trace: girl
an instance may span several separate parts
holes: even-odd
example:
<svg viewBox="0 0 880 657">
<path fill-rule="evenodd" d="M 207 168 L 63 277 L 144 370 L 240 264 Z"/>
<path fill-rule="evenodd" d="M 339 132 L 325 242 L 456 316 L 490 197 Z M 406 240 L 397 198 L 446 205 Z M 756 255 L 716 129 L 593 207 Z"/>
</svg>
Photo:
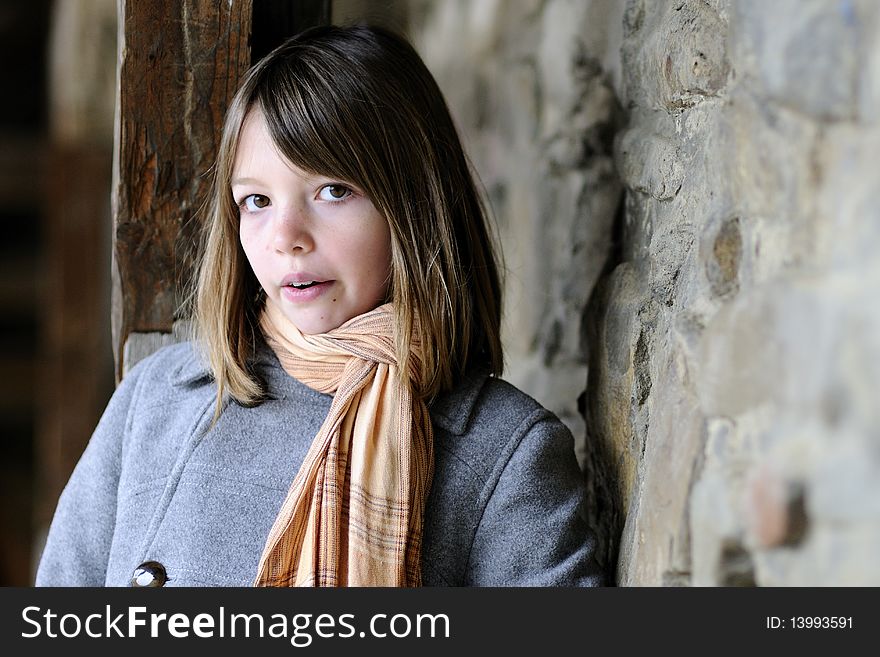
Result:
<svg viewBox="0 0 880 657">
<path fill-rule="evenodd" d="M 228 111 L 216 165 L 204 247 L 194 297 L 195 340 L 160 350 L 134 367 L 117 390 L 59 501 L 37 575 L 38 585 L 235 586 L 599 585 L 603 582 L 593 555 L 596 540 L 584 520 L 583 490 L 569 432 L 554 415 L 501 378 L 501 287 L 483 208 L 441 91 L 413 48 L 383 29 L 320 27 L 289 39 L 250 70 Z"/>
</svg>

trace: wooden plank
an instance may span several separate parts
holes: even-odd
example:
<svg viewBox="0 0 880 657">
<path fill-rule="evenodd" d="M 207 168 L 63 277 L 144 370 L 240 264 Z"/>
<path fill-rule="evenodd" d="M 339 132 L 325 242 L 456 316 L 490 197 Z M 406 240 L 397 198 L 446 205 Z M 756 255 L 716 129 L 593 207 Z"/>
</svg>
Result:
<svg viewBox="0 0 880 657">
<path fill-rule="evenodd" d="M 31 134 L 24 132 L 13 132 L 7 128 L 0 133 L 0 200 L 3 205 L 3 214 L 39 211 L 43 186 L 46 151 L 45 137 L 41 134 Z"/>
<path fill-rule="evenodd" d="M 199 218 L 195 217 L 207 193 L 209 180 L 205 174 L 213 162 L 226 108 L 250 62 L 251 4 L 250 0 L 162 0 L 143 2 L 120 0 L 119 81 L 113 192 L 113 290 L 112 329 L 117 378 L 122 377 L 124 346 L 131 332 L 171 332 L 181 297 L 182 286 L 190 278 Z"/>
<path fill-rule="evenodd" d="M 38 294 L 41 290 L 38 285 L 38 260 L 36 255 L 22 250 L 9 255 L 5 253 L 0 265 L 0 306 L 3 310 L 4 317 L 29 317 L 35 314 L 38 301 Z"/>
<path fill-rule="evenodd" d="M 45 239 L 46 265 L 42 273 L 40 362 L 36 374 L 40 397 L 36 425 L 39 485 L 35 513 L 38 526 L 48 522 L 59 494 L 79 458 L 112 392 L 107 324 L 109 288 L 107 258 L 109 210 L 107 191 L 111 178 L 109 149 L 99 144 L 54 145 L 49 154 Z"/>
<path fill-rule="evenodd" d="M 116 8 L 113 0 L 55 3 L 48 43 L 49 133 L 40 135 L 41 149 L 21 144 L 13 160 L 21 158 L 19 177 L 34 177 L 28 184 L 39 188 L 38 194 L 23 186 L 18 194 L 40 213 L 40 231 L 30 239 L 34 250 L 39 243 L 40 257 L 28 248 L 28 234 L 15 237 L 21 251 L 16 258 L 34 258 L 33 309 L 40 330 L 34 339 L 36 351 L 29 372 L 23 359 L 11 373 L 17 384 L 36 393 L 30 404 L 22 404 L 20 412 L 30 412 L 34 438 L 33 526 L 36 530 L 33 555 L 37 556 L 60 494 L 83 450 L 114 388 L 109 328 L 109 296 L 110 196 L 113 123 L 113 59 L 116 43 Z M 0 291 L 7 310 L 26 312 L 26 291 L 16 298 L 8 288 Z M 28 563 L 19 568 L 24 584 L 34 581 Z M 22 343 L 22 360 L 30 348 Z M 7 280 L 21 286 L 19 277 Z M 25 152 L 40 156 L 24 159 Z M 12 391 L 4 391 L 4 396 L 13 399 Z"/>
</svg>

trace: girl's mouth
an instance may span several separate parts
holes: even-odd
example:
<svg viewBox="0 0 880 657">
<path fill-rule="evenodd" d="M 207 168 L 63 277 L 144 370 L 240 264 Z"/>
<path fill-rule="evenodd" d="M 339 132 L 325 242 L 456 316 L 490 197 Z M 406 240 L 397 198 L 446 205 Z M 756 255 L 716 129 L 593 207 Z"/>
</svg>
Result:
<svg viewBox="0 0 880 657">
<path fill-rule="evenodd" d="M 334 281 L 302 281 L 304 282 L 292 283 L 281 286 L 282 297 L 291 302 L 306 302 L 314 300 L 321 296 L 332 285 Z"/>
</svg>

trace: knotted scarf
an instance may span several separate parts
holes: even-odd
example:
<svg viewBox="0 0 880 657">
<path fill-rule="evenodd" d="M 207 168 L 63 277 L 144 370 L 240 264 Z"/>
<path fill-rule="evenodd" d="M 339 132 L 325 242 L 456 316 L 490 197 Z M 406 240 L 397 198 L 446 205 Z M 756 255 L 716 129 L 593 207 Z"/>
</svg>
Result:
<svg viewBox="0 0 880 657">
<path fill-rule="evenodd" d="M 325 334 L 303 335 L 269 298 L 260 320 L 262 331 L 286 372 L 314 390 L 334 395 L 329 413 L 314 439 L 274 523 L 261 556 L 255 586 L 417 586 L 421 585 L 420 559 L 424 509 L 433 473 L 433 433 L 426 403 L 412 395 L 412 388 L 400 384 L 393 340 L 393 306 L 389 303 L 352 319 Z M 413 355 L 418 358 L 419 344 L 411 345 Z"/>
</svg>

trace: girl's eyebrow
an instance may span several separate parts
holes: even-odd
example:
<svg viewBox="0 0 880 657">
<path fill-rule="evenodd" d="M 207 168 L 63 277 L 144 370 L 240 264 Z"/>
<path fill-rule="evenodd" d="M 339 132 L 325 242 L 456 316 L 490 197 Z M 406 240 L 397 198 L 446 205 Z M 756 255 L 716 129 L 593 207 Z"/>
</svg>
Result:
<svg viewBox="0 0 880 657">
<path fill-rule="evenodd" d="M 241 178 L 236 178 L 231 181 L 231 186 L 250 184 L 259 184 L 259 181 L 254 178 L 245 177 Z"/>
<path fill-rule="evenodd" d="M 307 174 L 301 178 L 308 184 L 311 184 L 323 180 L 336 180 L 336 177 L 317 174 Z M 261 180 L 251 177 L 232 178 L 230 185 L 233 186 L 251 184 L 257 185 L 261 184 Z"/>
</svg>

